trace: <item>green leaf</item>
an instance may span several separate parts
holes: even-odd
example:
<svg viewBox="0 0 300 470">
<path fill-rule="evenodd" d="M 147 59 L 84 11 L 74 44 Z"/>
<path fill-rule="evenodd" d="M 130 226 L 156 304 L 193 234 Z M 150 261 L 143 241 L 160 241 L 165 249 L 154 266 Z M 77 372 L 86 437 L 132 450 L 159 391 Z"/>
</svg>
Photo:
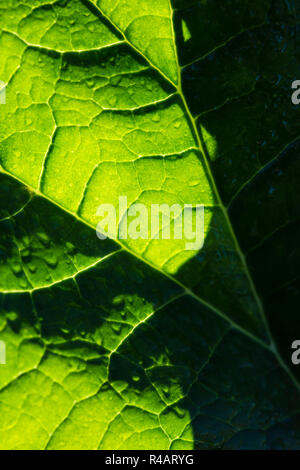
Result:
<svg viewBox="0 0 300 470">
<path fill-rule="evenodd" d="M 40 0 L 35 2 L 12 0 L 1 6 L 0 77 L 7 85 L 5 106 L 0 107 L 0 153 L 2 198 L 0 204 L 0 339 L 6 343 L 7 365 L 0 365 L 0 449 L 211 449 L 276 449 L 300 447 L 299 392 L 296 369 L 290 365 L 291 342 L 297 337 L 296 311 L 299 304 L 298 240 L 299 196 L 297 191 L 299 142 L 296 123 L 298 109 L 290 101 L 290 87 L 299 69 L 299 8 L 295 2 L 232 0 L 221 6 L 214 2 L 151 0 L 136 1 Z M 96 233 L 98 205 L 110 203 L 118 209 L 119 197 L 126 195 L 128 204 L 182 204 L 205 205 L 205 245 L 199 252 L 186 250 L 186 240 L 98 240 Z"/>
</svg>

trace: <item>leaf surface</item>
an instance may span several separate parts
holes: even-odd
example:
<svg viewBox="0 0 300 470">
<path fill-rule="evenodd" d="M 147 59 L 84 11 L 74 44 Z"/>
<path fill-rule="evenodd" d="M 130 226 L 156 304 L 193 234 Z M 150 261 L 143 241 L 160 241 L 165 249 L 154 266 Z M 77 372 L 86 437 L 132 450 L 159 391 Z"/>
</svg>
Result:
<svg viewBox="0 0 300 470">
<path fill-rule="evenodd" d="M 234 0 L 217 9 L 218 2 L 148 1 L 44 1 L 28 2 L 13 0 L 1 6 L 0 77 L 7 85 L 7 104 L 0 109 L 1 206 L 0 271 L 1 302 L 0 335 L 7 345 L 7 365 L 0 368 L 1 447 L 5 449 L 73 449 L 299 448 L 299 395 L 295 371 L 288 366 L 290 345 L 294 337 L 298 301 L 297 224 L 299 217 L 297 183 L 299 147 L 296 122 L 297 111 L 290 103 L 290 85 L 299 66 L 299 7 L 281 1 L 245 2 Z M 95 232 L 98 206 L 104 202 L 117 206 L 120 195 L 127 195 L 128 207 L 135 203 L 205 205 L 205 245 L 198 253 L 186 250 L 184 240 L 150 240 L 98 241 Z M 282 267 L 279 275 L 272 263 Z"/>
</svg>

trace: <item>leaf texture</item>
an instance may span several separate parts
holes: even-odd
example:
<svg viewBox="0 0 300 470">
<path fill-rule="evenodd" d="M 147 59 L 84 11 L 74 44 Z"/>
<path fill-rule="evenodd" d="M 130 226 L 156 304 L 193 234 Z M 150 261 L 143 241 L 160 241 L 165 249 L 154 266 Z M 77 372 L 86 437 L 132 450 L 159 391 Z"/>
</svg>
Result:
<svg viewBox="0 0 300 470">
<path fill-rule="evenodd" d="M 290 345 L 297 335 L 297 308 L 299 304 L 298 236 L 299 198 L 296 181 L 299 173 L 299 109 L 290 103 L 290 86 L 299 68 L 299 9 L 297 2 L 232 0 L 226 3 L 182 0 L 99 1 L 78 0 L 38 1 L 11 0 L 1 6 L 0 77 L 7 85 L 7 104 L 0 109 L 0 153 L 2 197 L 0 204 L 0 292 L 1 297 L 0 338 L 7 344 L 7 365 L 0 365 L 0 447 L 4 449 L 283 449 L 300 447 L 299 390 L 296 367 L 290 366 Z M 186 251 L 185 240 L 97 240 L 97 207 L 104 202 L 117 206 L 122 194 L 132 203 L 205 205 L 205 243 L 200 252 Z"/>
</svg>

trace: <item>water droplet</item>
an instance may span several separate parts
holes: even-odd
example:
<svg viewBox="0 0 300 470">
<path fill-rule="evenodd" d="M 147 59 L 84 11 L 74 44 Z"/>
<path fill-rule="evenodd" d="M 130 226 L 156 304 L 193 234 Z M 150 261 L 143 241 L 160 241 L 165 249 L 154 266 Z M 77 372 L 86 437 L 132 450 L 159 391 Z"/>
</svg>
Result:
<svg viewBox="0 0 300 470">
<path fill-rule="evenodd" d="M 158 115 L 157 113 L 152 116 L 152 121 L 155 122 L 160 122 L 160 118 L 161 120 L 159 113 Z"/>
<path fill-rule="evenodd" d="M 70 330 L 66 328 L 61 328 L 61 332 L 64 334 L 69 334 L 70 332 Z"/>
<path fill-rule="evenodd" d="M 140 377 L 138 376 L 133 376 L 132 379 L 134 382 L 139 382 L 140 381 Z"/>
<path fill-rule="evenodd" d="M 121 332 L 122 326 L 119 324 L 114 324 L 112 325 L 112 329 L 118 336 Z"/>
<path fill-rule="evenodd" d="M 49 246 L 50 242 L 50 240 L 46 233 L 37 232 L 37 234 L 36 234 L 38 238 L 44 246 Z"/>
<path fill-rule="evenodd" d="M 17 313 L 13 312 L 9 312 L 6 314 L 6 318 L 11 322 L 13 322 L 17 321 L 18 317 Z"/>
<path fill-rule="evenodd" d="M 35 273 L 37 269 L 37 267 L 35 265 L 31 264 L 30 265 L 29 263 L 28 268 L 31 273 Z"/>
<path fill-rule="evenodd" d="M 270 187 L 269 191 L 269 195 L 272 195 L 276 190 L 274 187 Z"/>
<path fill-rule="evenodd" d="M 74 255 L 76 253 L 76 249 L 74 245 L 72 243 L 68 242 L 67 241 L 65 248 L 65 252 L 70 255 Z"/>
<path fill-rule="evenodd" d="M 27 246 L 31 245 L 31 241 L 29 237 L 26 235 L 23 237 L 22 236 L 22 241 L 23 245 L 29 247 Z"/>
<path fill-rule="evenodd" d="M 24 258 L 28 258 L 30 255 L 31 254 L 29 248 L 24 248 L 26 249 L 21 250 L 21 257 Z"/>
<path fill-rule="evenodd" d="M 177 406 L 173 408 L 174 413 L 176 414 L 178 418 L 183 419 L 186 415 L 186 411 L 178 406 Z"/>
<path fill-rule="evenodd" d="M 22 267 L 20 263 L 13 263 L 11 267 L 12 270 L 15 275 L 19 275 L 21 274 L 23 270 L 22 271 Z"/>
<path fill-rule="evenodd" d="M 179 129 L 182 124 L 182 122 L 180 121 L 176 121 L 174 124 L 174 128 L 178 129 L 178 127 Z"/>
<path fill-rule="evenodd" d="M 27 289 L 29 287 L 27 281 L 25 279 L 21 279 L 20 283 L 19 284 L 22 289 Z"/>
<path fill-rule="evenodd" d="M 86 84 L 88 87 L 89 88 L 93 88 L 95 86 L 95 82 L 94 79 L 90 78 L 86 80 Z"/>
<path fill-rule="evenodd" d="M 194 187 L 200 184 L 200 180 L 198 179 L 194 179 L 190 180 L 188 184 L 190 187 Z"/>
<path fill-rule="evenodd" d="M 118 296 L 114 298 L 113 301 L 113 305 L 116 306 L 123 306 L 124 304 L 124 297 L 122 296 Z"/>
<path fill-rule="evenodd" d="M 115 96 L 113 96 L 109 99 L 109 103 L 111 107 L 115 107 L 116 102 L 117 100 Z"/>
<path fill-rule="evenodd" d="M 118 76 L 112 77 L 110 81 L 110 82 L 112 86 L 116 86 L 119 85 L 120 82 L 122 78 L 119 74 Z"/>
<path fill-rule="evenodd" d="M 44 259 L 46 263 L 49 267 L 54 269 L 55 268 L 57 267 L 58 261 L 57 257 L 53 254 L 49 254 L 45 256 Z"/>
</svg>

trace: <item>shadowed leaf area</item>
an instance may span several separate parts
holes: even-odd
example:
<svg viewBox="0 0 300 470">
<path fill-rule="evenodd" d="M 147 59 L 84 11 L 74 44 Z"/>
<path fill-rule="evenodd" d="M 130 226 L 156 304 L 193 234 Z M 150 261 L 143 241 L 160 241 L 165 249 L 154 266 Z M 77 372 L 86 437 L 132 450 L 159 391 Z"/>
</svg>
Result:
<svg viewBox="0 0 300 470">
<path fill-rule="evenodd" d="M 299 107 L 291 103 L 291 83 L 298 78 L 300 59 L 300 9 L 297 1 L 271 0 L 209 0 L 99 0 L 47 1 L 11 0 L 0 5 L 0 79 L 6 83 L 6 104 L 0 107 L 0 298 L 0 340 L 6 343 L 6 365 L 0 365 L 0 449 L 300 449 L 299 392 L 299 370 L 291 361 L 291 343 L 299 337 L 299 202 Z M 119 196 L 127 196 L 128 209 L 135 203 L 204 206 L 204 246 L 199 252 L 186 250 L 186 239 L 99 240 L 96 235 L 98 205 L 111 203 L 119 212 Z"/>
</svg>

